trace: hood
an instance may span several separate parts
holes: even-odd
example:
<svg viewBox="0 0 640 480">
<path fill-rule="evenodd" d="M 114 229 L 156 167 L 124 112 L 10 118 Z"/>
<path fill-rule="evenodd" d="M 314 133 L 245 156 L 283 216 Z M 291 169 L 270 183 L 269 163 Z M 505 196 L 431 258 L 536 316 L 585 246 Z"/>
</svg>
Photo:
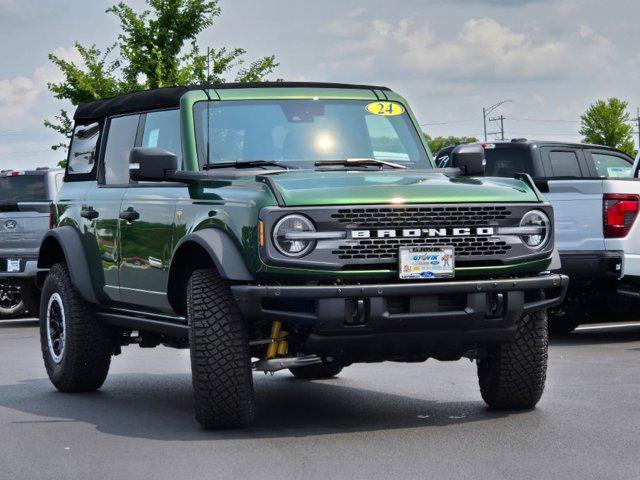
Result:
<svg viewBox="0 0 640 480">
<path fill-rule="evenodd" d="M 386 170 L 373 172 L 353 171 L 294 171 L 278 174 L 270 175 L 271 182 L 282 198 L 286 206 L 309 206 L 328 205 L 432 203 L 535 202 L 539 201 L 534 191 L 526 184 L 520 180 L 504 178 L 486 178 L 450 177 L 441 173 L 415 170 Z"/>
</svg>

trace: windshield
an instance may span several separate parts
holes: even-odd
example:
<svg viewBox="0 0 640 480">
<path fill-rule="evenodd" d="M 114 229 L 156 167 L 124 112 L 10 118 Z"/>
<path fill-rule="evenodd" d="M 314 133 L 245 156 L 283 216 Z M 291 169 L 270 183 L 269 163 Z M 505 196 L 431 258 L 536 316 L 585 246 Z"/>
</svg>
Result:
<svg viewBox="0 0 640 480">
<path fill-rule="evenodd" d="M 36 201 L 47 200 L 47 195 L 45 185 L 45 175 L 19 175 L 17 176 L 10 176 L 0 177 L 0 203 L 28 201 Z"/>
<path fill-rule="evenodd" d="M 258 100 L 254 101 L 222 101 L 198 102 L 194 108 L 197 147 L 200 165 L 232 162 L 273 161 L 300 168 L 314 168 L 314 161 L 365 158 L 395 162 L 411 168 L 431 168 L 426 151 L 406 111 L 398 104 L 387 102 L 373 102 L 348 100 Z M 388 110 L 381 111 L 380 106 L 385 104 Z"/>
</svg>

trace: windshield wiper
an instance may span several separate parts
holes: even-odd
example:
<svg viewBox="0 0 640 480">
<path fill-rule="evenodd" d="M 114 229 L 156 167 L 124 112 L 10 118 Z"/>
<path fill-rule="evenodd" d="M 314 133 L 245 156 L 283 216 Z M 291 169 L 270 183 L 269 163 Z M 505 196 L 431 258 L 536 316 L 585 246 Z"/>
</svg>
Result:
<svg viewBox="0 0 640 480">
<path fill-rule="evenodd" d="M 338 166 L 376 166 L 381 167 L 386 166 L 397 169 L 406 169 L 406 166 L 391 162 L 376 159 L 372 158 L 346 158 L 348 159 L 334 160 L 323 160 L 315 162 L 315 166 L 329 166 L 333 165 Z"/>
<path fill-rule="evenodd" d="M 238 168 L 246 168 L 255 167 L 274 166 L 279 167 L 287 170 L 292 169 L 297 169 L 298 167 L 293 166 L 282 163 L 277 161 L 261 160 L 250 160 L 252 161 L 232 162 L 209 163 L 203 166 L 203 169 L 208 170 L 208 169 L 225 168 L 231 167 Z"/>
</svg>

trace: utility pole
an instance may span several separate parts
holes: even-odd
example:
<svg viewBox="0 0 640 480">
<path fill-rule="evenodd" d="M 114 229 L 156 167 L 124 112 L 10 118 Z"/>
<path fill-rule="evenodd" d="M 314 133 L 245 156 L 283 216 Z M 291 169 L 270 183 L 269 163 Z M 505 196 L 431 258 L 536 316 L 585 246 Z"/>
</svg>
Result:
<svg viewBox="0 0 640 480">
<path fill-rule="evenodd" d="M 490 118 L 489 121 L 495 121 L 495 122 L 499 121 L 500 123 L 500 131 L 496 132 L 494 132 L 488 133 L 491 135 L 500 134 L 501 140 L 505 141 L 504 120 L 505 119 L 504 115 L 500 115 L 499 117 Z"/>
<path fill-rule="evenodd" d="M 489 134 L 487 131 L 487 117 L 496 109 L 505 103 L 512 102 L 512 100 L 505 100 L 497 103 L 489 107 L 483 108 L 483 112 L 484 134 L 484 139 L 487 143 L 487 137 Z M 501 130 L 502 134 L 502 138 L 504 141 L 504 129 L 502 126 Z M 504 118 L 502 118 L 501 121 L 503 123 Z M 491 121 L 492 119 L 488 119 Z"/>
</svg>

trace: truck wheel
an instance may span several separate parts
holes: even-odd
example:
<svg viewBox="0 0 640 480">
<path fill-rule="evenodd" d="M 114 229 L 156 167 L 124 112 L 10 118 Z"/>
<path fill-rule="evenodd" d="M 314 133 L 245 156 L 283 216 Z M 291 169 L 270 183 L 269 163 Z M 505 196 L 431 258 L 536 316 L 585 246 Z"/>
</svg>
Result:
<svg viewBox="0 0 640 480">
<path fill-rule="evenodd" d="M 79 392 L 96 390 L 102 386 L 108 373 L 113 350 L 112 333 L 110 328 L 97 319 L 93 305 L 83 299 L 72 284 L 66 264 L 55 264 L 50 270 L 43 285 L 40 309 L 40 332 L 42 353 L 48 376 L 55 387 L 62 392 Z"/>
<path fill-rule="evenodd" d="M 546 376 L 548 349 L 547 316 L 545 310 L 535 313 L 524 315 L 520 320 L 515 338 L 510 342 L 490 350 L 487 357 L 478 360 L 478 374 L 481 393 L 483 399 L 491 408 L 502 409 L 533 409 L 540 399 L 544 389 Z"/>
<path fill-rule="evenodd" d="M 245 322 L 239 310 L 227 283 L 222 279 L 214 269 L 195 270 L 190 278 L 187 288 L 187 312 L 189 324 L 189 334 L 196 419 L 206 429 L 247 427 L 254 418 L 254 398 L 251 360 Z"/>
<path fill-rule="evenodd" d="M 21 316 L 25 311 L 25 305 L 23 301 L 20 283 L 19 283 L 12 279 L 2 279 L 0 282 L 0 317 L 7 318 L 15 318 Z"/>
<path fill-rule="evenodd" d="M 299 379 L 325 379 L 337 376 L 343 370 L 343 365 L 331 362 L 325 363 L 323 362 L 322 364 L 310 365 L 302 367 L 298 367 L 289 369 L 294 376 Z"/>
</svg>

